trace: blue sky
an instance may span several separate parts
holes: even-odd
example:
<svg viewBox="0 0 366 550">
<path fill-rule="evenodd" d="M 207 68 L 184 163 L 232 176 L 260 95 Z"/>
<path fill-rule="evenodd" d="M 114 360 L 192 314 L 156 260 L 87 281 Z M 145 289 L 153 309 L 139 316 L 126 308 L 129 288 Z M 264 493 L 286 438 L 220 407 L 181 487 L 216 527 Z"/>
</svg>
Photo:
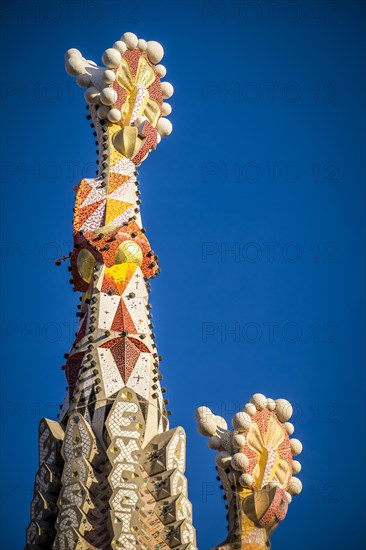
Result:
<svg viewBox="0 0 366 550">
<path fill-rule="evenodd" d="M 22 549 L 37 461 L 37 423 L 42 416 L 55 418 L 67 385 L 60 367 L 72 342 L 77 298 L 71 289 L 66 265 L 56 268 L 52 261 L 70 251 L 73 187 L 82 177 L 95 175 L 95 147 L 81 91 L 64 71 L 64 51 L 73 46 L 98 63 L 103 51 L 128 30 L 142 38 L 161 41 L 166 51 L 164 62 L 176 91 L 171 101 L 174 131 L 141 166 L 142 214 L 148 237 L 159 258 L 163 272 L 153 281 L 151 298 L 159 351 L 164 357 L 162 368 L 172 411 L 171 426 L 183 425 L 187 432 L 187 474 L 200 550 L 207 550 L 226 536 L 224 503 L 215 478 L 214 455 L 194 426 L 194 409 L 203 403 L 228 419 L 257 391 L 274 398 L 283 396 L 295 404 L 295 434 L 304 443 L 301 497 L 295 498 L 287 517 L 273 537 L 273 550 L 356 550 L 364 547 L 364 286 L 364 119 L 364 2 L 258 2 L 185 1 L 2 2 L 2 286 L 2 457 L 1 480 L 2 528 L 1 550 Z"/>
</svg>

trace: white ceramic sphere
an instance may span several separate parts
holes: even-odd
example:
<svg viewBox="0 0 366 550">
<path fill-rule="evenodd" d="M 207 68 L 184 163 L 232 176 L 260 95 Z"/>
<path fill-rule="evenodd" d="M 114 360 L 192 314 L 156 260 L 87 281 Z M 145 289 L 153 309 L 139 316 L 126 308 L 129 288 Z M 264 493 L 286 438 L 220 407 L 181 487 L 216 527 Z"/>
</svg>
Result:
<svg viewBox="0 0 366 550">
<path fill-rule="evenodd" d="M 167 74 L 167 70 L 165 66 L 161 64 L 159 64 L 155 66 L 155 69 L 157 73 L 160 78 L 164 78 L 166 75 Z"/>
<path fill-rule="evenodd" d="M 124 41 L 118 40 L 120 41 L 116 41 L 113 45 L 113 48 L 117 50 L 122 54 L 124 54 L 127 49 L 126 43 Z"/>
<path fill-rule="evenodd" d="M 116 76 L 113 70 L 108 69 L 104 71 L 101 78 L 104 83 L 108 85 L 112 84 L 115 81 L 116 77 Z"/>
<path fill-rule="evenodd" d="M 276 405 L 275 401 L 271 398 L 267 398 L 267 406 L 268 410 L 273 411 L 276 409 Z"/>
<path fill-rule="evenodd" d="M 260 393 L 256 393 L 255 395 L 254 393 L 250 400 L 255 406 L 257 410 L 264 410 L 262 409 L 266 408 L 267 402 L 266 396 Z"/>
<path fill-rule="evenodd" d="M 232 420 L 232 424 L 235 430 L 242 432 L 246 431 L 250 426 L 251 424 L 251 419 L 248 413 L 244 412 L 238 412 L 233 416 Z"/>
<path fill-rule="evenodd" d="M 276 404 L 276 413 L 278 417 L 281 422 L 285 422 L 290 419 L 293 413 L 293 409 L 291 404 L 290 403 L 290 402 L 285 399 L 280 398 L 275 400 Z"/>
<path fill-rule="evenodd" d="M 245 472 L 249 465 L 249 460 L 247 456 L 243 453 L 238 452 L 240 453 L 236 453 L 232 456 L 231 463 L 232 466 L 235 470 Z"/>
<path fill-rule="evenodd" d="M 148 43 L 143 39 L 139 39 L 137 45 L 138 48 L 142 51 L 146 51 L 148 47 Z"/>
<path fill-rule="evenodd" d="M 163 116 L 167 116 L 172 113 L 172 108 L 170 104 L 164 102 L 162 105 L 162 114 Z"/>
<path fill-rule="evenodd" d="M 216 434 L 216 430 L 217 428 L 214 416 L 212 415 L 205 415 L 207 416 L 200 417 L 198 420 L 198 428 L 200 432 L 204 435 L 211 436 Z"/>
<path fill-rule="evenodd" d="M 298 439 L 294 438 L 289 440 L 291 441 L 290 442 L 292 453 L 295 456 L 299 455 L 302 451 L 303 447 L 301 442 Z"/>
<path fill-rule="evenodd" d="M 215 450 L 219 450 L 221 447 L 221 441 L 219 437 L 217 436 L 211 436 L 208 440 L 208 444 L 209 448 Z"/>
<path fill-rule="evenodd" d="M 121 116 L 121 111 L 118 109 L 111 109 L 108 114 L 108 120 L 113 123 L 119 122 L 121 120 L 122 114 Z"/>
<path fill-rule="evenodd" d="M 288 435 L 292 435 L 294 432 L 294 426 L 293 424 L 289 422 L 285 422 L 284 425 L 284 427 Z"/>
<path fill-rule="evenodd" d="M 246 442 L 246 439 L 244 435 L 240 434 L 235 434 L 233 437 L 233 445 L 237 448 L 243 448 Z"/>
<path fill-rule="evenodd" d="M 105 88 L 101 91 L 100 95 L 101 101 L 104 105 L 112 106 L 117 100 L 117 94 L 115 90 L 111 88 Z"/>
<path fill-rule="evenodd" d="M 87 87 L 89 86 L 91 82 L 90 79 L 89 75 L 88 75 L 84 73 L 77 76 L 76 81 L 78 86 L 82 88 Z"/>
<path fill-rule="evenodd" d="M 285 492 L 286 499 L 287 499 L 289 505 L 292 501 L 292 497 L 290 493 L 289 492 Z"/>
<path fill-rule="evenodd" d="M 293 460 L 292 465 L 292 469 L 295 474 L 299 473 L 301 471 L 302 467 L 300 462 L 296 460 Z"/>
<path fill-rule="evenodd" d="M 106 120 L 108 118 L 108 114 L 110 110 L 109 106 L 101 105 L 97 111 L 97 113 L 98 117 L 102 120 Z"/>
<path fill-rule="evenodd" d="M 212 412 L 209 407 L 203 406 L 199 406 L 201 407 L 198 407 L 195 413 L 195 417 L 198 418 L 204 416 L 208 414 L 212 414 Z"/>
<path fill-rule="evenodd" d="M 129 32 L 125 32 L 121 38 L 121 39 L 126 45 L 128 49 L 133 49 L 137 47 L 138 42 L 138 38 L 135 33 Z"/>
<path fill-rule="evenodd" d="M 243 473 L 239 478 L 239 482 L 241 486 L 245 487 L 249 487 L 251 486 L 253 482 L 253 478 L 250 474 L 246 473 Z"/>
<path fill-rule="evenodd" d="M 244 407 L 244 411 L 251 416 L 253 416 L 257 411 L 257 410 L 254 404 L 250 403 L 246 403 Z"/>
<path fill-rule="evenodd" d="M 167 82 L 162 82 L 161 85 L 162 90 L 163 98 L 166 99 L 170 98 L 174 93 L 174 89 L 171 83 Z"/>
<path fill-rule="evenodd" d="M 301 480 L 295 477 L 292 477 L 290 480 L 288 488 L 288 492 L 292 495 L 297 495 L 301 493 L 302 489 L 302 485 Z"/>
<path fill-rule="evenodd" d="M 99 91 L 94 87 L 90 87 L 85 91 L 84 96 L 85 100 L 89 103 L 93 104 L 98 102 L 100 97 Z"/>
<path fill-rule="evenodd" d="M 164 50 L 161 44 L 155 41 L 148 41 L 147 44 L 147 54 L 149 59 L 152 63 L 157 64 L 161 61 L 164 55 Z"/>
<path fill-rule="evenodd" d="M 67 60 L 72 56 L 78 57 L 82 57 L 82 55 L 80 51 L 78 49 L 74 48 L 70 48 L 65 52 L 64 59 Z"/>
<path fill-rule="evenodd" d="M 157 126 L 157 130 L 161 136 L 161 137 L 165 137 L 171 134 L 173 128 L 172 124 L 168 119 L 163 117 L 159 119 Z"/>
<path fill-rule="evenodd" d="M 121 63 L 122 57 L 120 52 L 114 48 L 109 48 L 103 53 L 102 60 L 103 62 L 106 67 L 111 68 L 115 68 Z"/>
<path fill-rule="evenodd" d="M 66 61 L 65 68 L 67 73 L 71 76 L 77 76 L 85 72 L 85 67 L 86 63 L 84 59 L 81 57 L 72 56 Z"/>
</svg>

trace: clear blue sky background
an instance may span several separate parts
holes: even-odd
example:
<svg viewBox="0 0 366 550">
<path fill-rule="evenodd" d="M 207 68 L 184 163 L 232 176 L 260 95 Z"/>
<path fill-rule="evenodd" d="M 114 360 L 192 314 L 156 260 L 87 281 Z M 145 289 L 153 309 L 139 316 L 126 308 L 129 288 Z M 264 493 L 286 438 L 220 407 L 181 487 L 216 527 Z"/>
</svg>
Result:
<svg viewBox="0 0 366 550">
<path fill-rule="evenodd" d="M 361 550 L 364 546 L 364 287 L 364 37 L 364 2 L 351 2 L 229 2 L 151 1 L 2 2 L 2 234 L 2 463 L 1 480 L 2 528 L 1 550 L 22 549 L 37 461 L 37 427 L 40 416 L 54 418 L 67 386 L 60 366 L 72 343 L 77 298 L 71 289 L 66 265 L 56 268 L 52 260 L 70 251 L 73 187 L 82 177 L 95 175 L 95 147 L 81 91 L 64 72 L 64 50 L 77 46 L 86 57 L 99 61 L 102 52 L 126 31 L 163 43 L 169 80 L 175 85 L 172 119 L 175 131 L 141 167 L 142 214 L 151 244 L 158 253 L 163 272 L 152 284 L 152 301 L 159 351 L 164 357 L 163 370 L 173 413 L 172 426 L 183 425 L 188 433 L 187 472 L 200 550 L 207 550 L 225 537 L 225 507 L 215 478 L 214 455 L 194 427 L 194 409 L 204 403 L 228 418 L 258 390 L 272 397 L 286 397 L 295 404 L 296 435 L 303 441 L 303 494 L 292 503 L 287 517 L 273 537 L 273 550 Z"/>
</svg>

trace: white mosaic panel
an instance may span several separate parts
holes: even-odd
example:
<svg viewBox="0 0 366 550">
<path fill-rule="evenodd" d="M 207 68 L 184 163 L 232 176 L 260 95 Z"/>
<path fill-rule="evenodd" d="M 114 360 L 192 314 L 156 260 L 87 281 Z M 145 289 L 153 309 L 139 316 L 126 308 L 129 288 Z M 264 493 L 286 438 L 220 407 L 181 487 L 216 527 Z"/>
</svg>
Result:
<svg viewBox="0 0 366 550">
<path fill-rule="evenodd" d="M 150 388 L 151 381 L 150 380 L 152 364 L 152 358 L 151 354 L 143 352 L 141 353 L 133 370 L 128 380 L 126 385 L 135 391 L 139 395 L 148 400 L 149 396 Z"/>
<path fill-rule="evenodd" d="M 149 326 L 148 328 L 149 321 L 147 317 L 146 307 L 146 303 L 144 299 L 139 297 L 130 298 L 127 296 L 123 296 L 124 303 L 126 304 L 129 313 L 131 317 L 136 328 L 136 333 L 148 334 L 150 331 Z"/>
<path fill-rule="evenodd" d="M 145 299 L 145 304 L 147 303 L 148 295 L 146 286 L 142 272 L 140 267 L 138 267 L 132 277 L 129 283 L 124 292 L 124 296 L 126 296 L 130 293 L 133 292 L 137 297 Z"/>
<path fill-rule="evenodd" d="M 121 299 L 120 296 L 113 295 L 111 296 L 105 293 L 100 293 L 99 298 L 99 314 L 98 327 L 105 330 L 109 330 L 112 324 L 119 304 Z"/>
<path fill-rule="evenodd" d="M 110 414 L 107 420 L 107 428 L 112 440 L 118 436 L 135 437 L 130 434 L 137 434 L 136 438 L 140 438 L 138 432 L 125 429 L 136 421 L 136 415 L 139 411 L 139 407 L 136 403 L 125 401 L 116 401 Z"/>
<path fill-rule="evenodd" d="M 103 381 L 104 386 L 105 394 L 107 398 L 112 395 L 125 385 L 115 362 L 111 350 L 106 348 L 98 348 L 98 353 L 100 365 L 100 374 Z"/>
<path fill-rule="evenodd" d="M 136 199 L 137 198 L 136 193 L 136 186 L 134 180 L 130 179 L 124 183 L 112 193 L 108 195 L 109 198 L 126 202 L 130 203 L 135 205 Z"/>
<path fill-rule="evenodd" d="M 122 174 L 128 176 L 134 176 L 135 168 L 135 166 L 133 162 L 126 158 L 122 158 L 122 159 L 112 167 L 110 171 L 116 173 Z"/>
<path fill-rule="evenodd" d="M 77 449 L 81 449 L 82 456 L 83 456 L 90 460 L 93 452 L 93 447 L 92 443 L 94 438 L 88 431 L 80 415 L 76 415 L 79 419 L 78 423 L 73 422 L 74 415 L 71 416 L 66 429 L 63 447 L 63 452 L 66 460 L 71 462 L 74 458 L 78 458 L 78 454 L 75 454 Z M 75 432 L 80 439 L 80 441 L 74 443 L 73 439 Z"/>
</svg>

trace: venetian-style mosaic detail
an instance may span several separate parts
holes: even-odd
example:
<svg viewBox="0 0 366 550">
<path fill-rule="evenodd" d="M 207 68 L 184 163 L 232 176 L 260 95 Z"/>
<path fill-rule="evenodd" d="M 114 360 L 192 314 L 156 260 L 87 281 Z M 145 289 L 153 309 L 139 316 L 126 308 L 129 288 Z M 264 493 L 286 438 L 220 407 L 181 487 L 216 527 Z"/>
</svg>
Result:
<svg viewBox="0 0 366 550">
<path fill-rule="evenodd" d="M 253 395 L 249 403 L 244 406 L 243 411 L 236 413 L 232 420 L 233 429 L 228 429 L 226 422 L 222 417 L 214 415 L 208 407 L 200 407 L 196 413 L 197 424 L 200 433 L 209 437 L 208 443 L 210 448 L 218 451 L 216 458 L 216 469 L 227 503 L 228 535 L 226 540 L 216 547 L 223 550 L 235 549 L 258 550 L 270 547 L 269 537 L 277 526 L 285 517 L 293 495 L 298 495 L 302 489 L 301 481 L 292 475 L 301 471 L 301 464 L 292 458 L 302 452 L 302 446 L 299 440 L 288 437 L 294 433 L 294 425 L 288 421 L 294 412 L 290 403 L 284 399 L 273 400 L 259 393 Z"/>
<path fill-rule="evenodd" d="M 103 67 L 87 59 L 75 48 L 66 53 L 66 70 L 85 91 L 88 113 L 98 148 L 98 170 L 96 178 L 85 178 L 76 187 L 73 227 L 74 246 L 70 256 L 70 282 L 74 291 L 82 293 L 77 313 L 79 324 L 71 350 L 65 354 L 65 371 L 68 387 L 57 422 L 42 418 L 39 430 L 39 469 L 36 475 L 31 511 L 31 522 L 27 530 L 26 549 L 63 550 L 169 550 L 196 550 L 196 541 L 185 473 L 185 432 L 181 427 L 170 429 L 159 365 L 162 358 L 157 351 L 149 296 L 149 281 L 159 273 L 158 258 L 147 239 L 140 212 L 140 196 L 137 168 L 173 129 L 168 117 L 172 108 L 164 101 L 173 95 L 173 86 L 164 80 L 166 69 L 160 62 L 164 53 L 162 46 L 154 41 L 147 42 L 132 33 L 126 33 L 102 55 Z M 299 451 L 300 443 L 287 437 L 290 429 L 281 400 L 263 402 L 256 396 L 243 413 L 234 416 L 234 431 L 228 431 L 223 421 L 204 408 L 198 410 L 199 429 L 210 437 L 210 446 L 218 450 L 218 471 L 227 496 L 229 508 L 229 537 L 225 548 L 269 548 L 268 536 L 285 515 L 290 495 L 300 491 L 301 485 L 291 474 L 300 468 L 291 456 Z"/>
</svg>

